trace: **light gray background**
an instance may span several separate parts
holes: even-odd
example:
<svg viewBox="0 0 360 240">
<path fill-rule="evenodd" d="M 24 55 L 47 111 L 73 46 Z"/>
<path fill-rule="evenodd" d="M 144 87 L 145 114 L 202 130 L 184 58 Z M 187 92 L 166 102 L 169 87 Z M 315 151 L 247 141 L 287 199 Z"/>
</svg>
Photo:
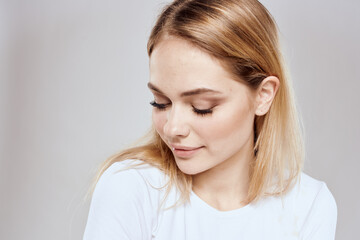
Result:
<svg viewBox="0 0 360 240">
<path fill-rule="evenodd" d="M 127 1 L 103 0 L 31 0 L 0 0 L 0 115 L 0 239 L 29 239 L 46 240 L 81 239 L 87 215 L 89 201 L 84 198 L 97 166 L 110 155 L 140 137 L 150 127 L 151 96 L 146 87 L 148 79 L 148 61 L 146 53 L 146 44 L 150 29 L 164 1 L 137 0 Z M 338 218 L 337 239 L 356 239 L 360 222 L 359 191 L 359 157 L 357 152 L 360 148 L 359 65 L 360 52 L 359 1 L 311 0 L 294 1 L 286 0 L 263 0 L 264 5 L 271 11 L 279 25 L 286 57 L 294 84 L 299 107 L 303 118 L 306 135 L 307 158 L 305 171 L 312 176 L 325 181 L 335 197 L 338 205 Z"/>
</svg>

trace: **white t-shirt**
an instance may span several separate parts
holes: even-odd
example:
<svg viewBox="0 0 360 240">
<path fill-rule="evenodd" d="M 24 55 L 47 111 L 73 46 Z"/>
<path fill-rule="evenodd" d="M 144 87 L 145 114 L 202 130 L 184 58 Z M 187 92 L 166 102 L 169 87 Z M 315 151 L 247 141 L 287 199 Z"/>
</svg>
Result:
<svg viewBox="0 0 360 240">
<path fill-rule="evenodd" d="M 138 240 L 142 239 L 169 240 L 277 240 L 285 239 L 328 240 L 334 239 L 337 215 L 337 209 L 335 200 L 325 184 L 302 173 L 300 182 L 283 197 L 267 197 L 257 202 L 245 206 L 239 209 L 228 211 L 219 211 L 209 205 L 192 192 L 190 198 L 190 202 L 167 210 L 163 209 L 174 204 L 179 197 L 174 187 L 169 195 L 164 206 L 160 207 L 166 188 L 161 188 L 167 181 L 165 174 L 158 169 L 148 164 L 120 171 L 134 163 L 139 163 L 139 160 L 126 160 L 111 165 L 103 174 L 97 185 L 92 198 L 87 224 L 84 235 L 84 240 L 107 240 L 124 239 Z"/>
</svg>

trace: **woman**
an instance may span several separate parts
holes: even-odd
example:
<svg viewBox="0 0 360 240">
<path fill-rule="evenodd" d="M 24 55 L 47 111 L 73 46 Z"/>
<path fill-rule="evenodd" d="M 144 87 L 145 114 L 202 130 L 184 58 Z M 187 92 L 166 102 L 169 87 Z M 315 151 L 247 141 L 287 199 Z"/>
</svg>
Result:
<svg viewBox="0 0 360 240">
<path fill-rule="evenodd" d="M 176 0 L 163 10 L 153 29 L 148 42 L 148 52 L 150 60 L 150 79 L 148 86 L 154 96 L 153 107 L 153 128 L 146 143 L 137 147 L 125 150 L 106 161 L 99 174 L 91 205 L 84 239 L 297 239 L 334 239 L 337 213 L 335 201 L 325 184 L 301 173 L 303 160 L 302 142 L 290 83 L 286 76 L 279 48 L 276 25 L 268 11 L 257 0 Z"/>
</svg>

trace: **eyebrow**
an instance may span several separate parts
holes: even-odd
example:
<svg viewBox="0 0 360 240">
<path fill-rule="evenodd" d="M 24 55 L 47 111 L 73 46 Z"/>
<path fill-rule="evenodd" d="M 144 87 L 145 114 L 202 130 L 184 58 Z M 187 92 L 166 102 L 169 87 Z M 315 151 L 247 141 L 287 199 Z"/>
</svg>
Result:
<svg viewBox="0 0 360 240">
<path fill-rule="evenodd" d="M 196 95 L 206 93 L 211 93 L 222 94 L 220 93 L 222 92 L 207 88 L 199 88 L 191 90 L 181 93 L 180 96 L 182 97 Z M 153 84 L 149 82 L 147 85 L 149 89 L 150 89 L 161 94 L 165 95 L 160 89 Z"/>
</svg>

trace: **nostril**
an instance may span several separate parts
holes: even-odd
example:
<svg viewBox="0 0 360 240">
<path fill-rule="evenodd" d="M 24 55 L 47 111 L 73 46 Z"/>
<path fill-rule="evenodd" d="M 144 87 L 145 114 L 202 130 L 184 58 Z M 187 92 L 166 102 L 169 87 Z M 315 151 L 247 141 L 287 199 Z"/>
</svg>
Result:
<svg viewBox="0 0 360 240">
<path fill-rule="evenodd" d="M 183 136 L 187 136 L 189 133 L 189 129 L 186 124 L 182 123 L 181 124 L 177 123 L 176 124 L 167 122 L 169 123 L 165 123 L 163 131 L 165 135 L 166 135 L 168 139 L 172 139 L 176 137 Z"/>
</svg>

